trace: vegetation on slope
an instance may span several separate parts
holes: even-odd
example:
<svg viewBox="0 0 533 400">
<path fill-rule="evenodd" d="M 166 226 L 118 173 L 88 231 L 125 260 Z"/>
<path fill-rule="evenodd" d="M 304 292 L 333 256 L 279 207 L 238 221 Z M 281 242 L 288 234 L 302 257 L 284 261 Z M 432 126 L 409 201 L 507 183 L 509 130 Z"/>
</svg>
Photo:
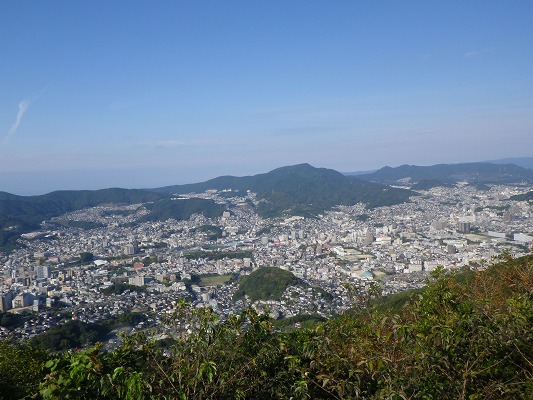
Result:
<svg viewBox="0 0 533 400">
<path fill-rule="evenodd" d="M 444 184 L 441 182 L 437 180 L 433 179 L 422 179 L 410 187 L 411 190 L 429 190 L 435 187 L 448 187 L 451 185 Z"/>
<path fill-rule="evenodd" d="M 58 191 L 38 196 L 18 196 L 0 191 L 0 251 L 10 251 L 14 249 L 18 238 L 23 233 L 39 228 L 39 224 L 43 221 L 73 211 L 105 204 L 133 204 L 153 201 L 168 197 L 164 195 L 142 190 L 113 188 L 93 191 L 86 190 L 76 191 Z M 84 222 L 82 226 L 89 227 Z"/>
<path fill-rule="evenodd" d="M 273 267 L 263 267 L 254 271 L 249 275 L 245 276 L 240 280 L 238 288 L 232 299 L 237 300 L 247 297 L 250 301 L 265 300 L 280 300 L 286 289 L 290 286 L 302 285 L 303 282 L 288 271 Z"/>
<path fill-rule="evenodd" d="M 518 195 L 511 196 L 510 198 L 511 200 L 520 201 L 533 201 L 533 191 L 529 191 L 529 192 Z"/>
<path fill-rule="evenodd" d="M 299 329 L 286 333 L 276 333 L 268 318 L 249 310 L 220 322 L 210 309 L 191 309 L 186 303 L 179 303 L 169 321 L 176 335 L 166 348 L 141 335 L 126 337 L 120 347 L 113 351 L 105 351 L 99 346 L 77 352 L 65 352 L 59 355 L 36 353 L 34 349 L 16 347 L 0 342 L 0 392 L 4 398 L 18 398 L 33 395 L 47 399 L 79 398 L 120 399 L 174 398 L 181 399 L 272 399 L 337 399 L 344 398 L 379 399 L 530 399 L 533 386 L 533 256 L 515 260 L 508 258 L 484 271 L 469 271 L 458 279 L 454 274 L 442 274 L 402 306 L 390 309 L 355 308 L 312 329 Z M 192 326 L 196 328 L 191 334 L 188 328 Z"/>
<path fill-rule="evenodd" d="M 145 203 L 146 208 L 150 210 L 149 214 L 141 218 L 138 222 L 165 220 L 172 218 L 178 220 L 188 219 L 192 214 L 202 214 L 208 218 L 220 216 L 226 207 L 211 200 L 201 199 L 190 199 L 172 200 L 166 195 L 143 190 L 123 189 L 106 189 L 94 191 L 59 191 L 40 196 L 31 196 L 27 197 L 11 195 L 4 193 L 0 197 L 0 250 L 9 251 L 15 248 L 16 242 L 21 234 L 39 228 L 40 222 L 72 211 L 104 204 L 128 204 Z M 98 223 L 83 221 L 56 220 L 55 224 L 86 229 L 91 229 L 102 226 Z"/>
<path fill-rule="evenodd" d="M 275 217 L 286 214 L 293 215 L 314 216 L 337 205 L 351 205 L 361 202 L 373 207 L 390 205 L 408 201 L 409 196 L 416 194 L 406 190 L 397 189 L 361 180 L 355 177 L 347 177 L 336 171 L 324 168 L 315 168 L 308 164 L 297 165 L 278 168 L 267 173 L 244 177 L 236 177 L 226 176 L 213 179 L 202 183 L 183 185 L 154 189 L 157 193 L 174 194 L 181 194 L 193 192 L 202 192 L 209 189 L 231 189 L 244 192 L 250 190 L 257 194 L 258 203 L 257 212 L 264 217 Z"/>
<path fill-rule="evenodd" d="M 211 200 L 195 198 L 190 199 L 179 199 L 175 200 L 167 199 L 160 200 L 155 202 L 146 204 L 146 207 L 150 210 L 149 214 L 139 219 L 139 222 L 150 221 L 163 221 L 168 219 L 183 220 L 187 219 L 194 214 L 202 214 L 207 218 L 220 217 L 225 209 L 224 205 L 218 204 Z"/>
<path fill-rule="evenodd" d="M 392 184 L 402 179 L 410 177 L 412 182 L 417 182 L 425 179 L 436 180 L 448 184 L 454 184 L 460 181 L 466 181 L 476 183 L 510 184 L 512 183 L 533 182 L 533 171 L 511 164 L 471 163 L 461 163 L 457 164 L 439 164 L 431 166 L 424 166 L 404 165 L 394 168 L 388 167 L 384 167 L 372 173 L 358 176 L 360 179 L 377 182 Z"/>
<path fill-rule="evenodd" d="M 49 331 L 36 336 L 31 341 L 32 345 L 53 351 L 67 350 L 94 344 L 98 341 L 103 340 L 110 331 L 105 326 L 97 324 L 90 324 L 72 319 L 64 324 L 53 327 Z"/>
</svg>

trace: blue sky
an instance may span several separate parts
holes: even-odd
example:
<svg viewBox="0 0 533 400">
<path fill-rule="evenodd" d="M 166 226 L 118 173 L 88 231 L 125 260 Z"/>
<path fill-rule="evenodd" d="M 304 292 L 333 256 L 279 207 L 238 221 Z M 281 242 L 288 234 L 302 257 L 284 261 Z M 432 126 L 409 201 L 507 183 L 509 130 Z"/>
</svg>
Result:
<svg viewBox="0 0 533 400">
<path fill-rule="evenodd" d="M 282 166 L 304 162 L 341 171 L 357 171 L 404 164 L 428 165 L 533 155 L 533 1 L 523 1 L 261 1 L 20 1 L 3 1 L 0 22 L 0 190 L 21 194 L 39 194 L 59 189 L 93 189 L 109 187 L 150 187 L 202 181 L 221 175 L 251 175 Z"/>
</svg>

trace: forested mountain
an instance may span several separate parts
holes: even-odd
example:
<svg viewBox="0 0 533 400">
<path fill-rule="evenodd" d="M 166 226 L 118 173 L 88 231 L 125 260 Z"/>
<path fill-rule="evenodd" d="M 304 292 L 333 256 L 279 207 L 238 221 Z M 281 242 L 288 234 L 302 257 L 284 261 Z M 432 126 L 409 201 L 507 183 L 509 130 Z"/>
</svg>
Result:
<svg viewBox="0 0 533 400">
<path fill-rule="evenodd" d="M 16 240 L 21 234 L 38 228 L 42 221 L 76 210 L 106 204 L 132 204 L 150 202 L 164 198 L 168 196 L 143 190 L 111 188 L 93 191 L 86 190 L 76 191 L 57 191 L 37 196 L 19 196 L 0 191 L 0 250 L 8 251 L 14 248 Z"/>
<path fill-rule="evenodd" d="M 349 177 L 331 169 L 313 167 L 307 163 L 297 165 L 278 168 L 267 173 L 243 177 L 224 176 L 200 183 L 165 187 L 152 190 L 158 193 L 173 194 L 197 193 L 210 189 L 222 190 L 229 189 L 244 192 L 248 190 L 257 193 L 259 204 L 257 208 L 258 213 L 267 217 L 279 216 L 283 214 L 308 216 L 315 215 L 336 205 L 352 205 L 359 202 L 364 203 L 371 207 L 385 206 L 408 201 L 409 197 L 415 193 L 378 184 L 363 181 L 355 177 Z"/>
<path fill-rule="evenodd" d="M 289 332 L 277 332 L 269 318 L 250 309 L 221 321 L 209 308 L 194 308 L 185 303 L 178 303 L 171 318 L 167 320 L 176 333 L 172 339 L 159 342 L 140 333 L 123 339 L 118 348 L 108 352 L 100 345 L 83 350 L 55 353 L 12 342 L 0 341 L 0 399 L 33 398 L 56 399 L 147 399 L 165 398 L 188 399 L 290 399 L 408 399 L 531 399 L 533 377 L 533 256 L 514 259 L 504 256 L 499 263 L 484 270 L 469 269 L 459 272 L 436 271 L 425 290 L 390 297 L 373 307 L 374 287 L 353 287 L 354 308 L 310 329 L 296 329 Z"/>
<path fill-rule="evenodd" d="M 212 218 L 221 216 L 226 207 L 222 204 L 218 204 L 211 200 L 195 198 L 189 199 L 164 199 L 144 205 L 151 212 L 145 216 L 140 218 L 137 222 L 154 221 L 164 221 L 170 219 L 182 220 L 187 219 L 193 214 L 201 214 L 208 218 Z"/>
<path fill-rule="evenodd" d="M 0 195 L 0 215 L 6 215 L 12 218 L 17 218 L 28 222 L 37 224 L 44 220 L 73 211 L 105 204 L 132 204 L 149 202 L 158 200 L 167 197 L 163 195 L 144 190 L 136 189 L 128 189 L 112 188 L 92 191 L 88 190 L 55 191 L 44 195 L 34 196 L 19 196 L 13 195 L 3 192 Z"/>
<path fill-rule="evenodd" d="M 446 187 L 450 186 L 449 184 L 445 184 L 437 180 L 433 179 L 422 179 L 414 184 L 409 188 L 412 190 L 428 190 L 435 187 Z"/>
<path fill-rule="evenodd" d="M 484 162 L 495 164 L 514 164 L 521 167 L 533 170 L 533 157 L 510 157 L 512 158 L 507 158 L 487 161 Z"/>
<path fill-rule="evenodd" d="M 528 183 L 533 183 L 533 171 L 511 164 L 471 163 L 464 163 L 460 164 L 441 164 L 430 166 L 403 165 L 395 168 L 389 167 L 384 167 L 373 173 L 365 175 L 358 176 L 359 179 L 386 184 L 396 184 L 401 180 L 407 181 L 411 184 L 425 180 L 435 180 L 445 184 L 454 184 L 461 181 L 466 181 L 472 183 L 477 183 L 508 184 L 525 182 Z"/>
<path fill-rule="evenodd" d="M 211 200 L 195 199 L 171 200 L 168 195 L 145 190 L 113 188 L 93 191 L 58 191 L 39 196 L 18 196 L 0 191 L 0 249 L 8 251 L 14 248 L 18 237 L 23 233 L 33 230 L 38 229 L 41 222 L 68 212 L 101 205 L 112 204 L 119 205 L 144 204 L 151 212 L 139 222 L 146 221 L 165 220 L 171 218 L 178 219 L 187 219 L 194 213 L 203 214 L 207 217 L 213 217 L 221 215 L 225 207 Z"/>
</svg>

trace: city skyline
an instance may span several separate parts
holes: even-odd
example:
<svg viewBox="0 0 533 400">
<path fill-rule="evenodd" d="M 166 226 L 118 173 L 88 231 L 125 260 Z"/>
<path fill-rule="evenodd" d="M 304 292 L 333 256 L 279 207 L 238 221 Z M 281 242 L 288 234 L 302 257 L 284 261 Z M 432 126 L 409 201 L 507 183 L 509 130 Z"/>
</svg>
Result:
<svg viewBox="0 0 533 400">
<path fill-rule="evenodd" d="M 533 32 L 529 19 L 533 5 L 528 1 L 431 4 L 423 2 L 359 4 L 355 2 L 311 3 L 302 1 L 258 3 L 240 1 L 191 3 L 162 1 L 157 4 L 97 1 L 86 4 L 53 1 L 45 3 L 16 2 L 5 4 L 0 26 L 4 62 L 0 68 L 0 190 L 22 195 L 40 194 L 60 189 L 94 189 L 110 187 L 153 187 L 202 181 L 222 175 L 251 175 L 302 162 L 346 172 L 406 164 L 427 165 L 527 156 L 533 146 L 533 49 L 530 45 Z"/>
</svg>

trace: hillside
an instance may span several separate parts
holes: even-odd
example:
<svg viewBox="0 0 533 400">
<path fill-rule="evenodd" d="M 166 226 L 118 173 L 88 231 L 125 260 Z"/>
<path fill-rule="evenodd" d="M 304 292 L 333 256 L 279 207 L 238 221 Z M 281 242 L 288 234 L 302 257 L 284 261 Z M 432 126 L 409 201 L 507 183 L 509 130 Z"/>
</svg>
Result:
<svg viewBox="0 0 533 400">
<path fill-rule="evenodd" d="M 303 285 L 302 281 L 296 277 L 290 272 L 279 268 L 271 267 L 264 267 L 254 271 L 249 275 L 245 276 L 240 280 L 238 289 L 233 297 L 234 301 L 247 297 L 250 301 L 265 300 L 280 300 L 281 296 L 289 286 Z"/>
<path fill-rule="evenodd" d="M 273 217 L 285 214 L 294 215 L 314 216 L 337 205 L 352 205 L 359 202 L 365 203 L 370 207 L 385 206 L 408 201 L 409 196 L 416 194 L 406 190 L 397 189 L 361 180 L 356 177 L 349 177 L 330 169 L 313 167 L 307 163 L 292 166 L 282 167 L 263 174 L 253 176 L 239 177 L 226 176 L 213 179 L 202 183 L 174 186 L 152 189 L 155 193 L 174 194 L 182 194 L 194 192 L 202 192 L 209 189 L 223 190 L 230 189 L 244 192 L 248 190 L 256 193 L 259 201 L 256 212 L 265 217 Z"/>
<path fill-rule="evenodd" d="M 483 183 L 488 184 L 510 184 L 526 182 L 533 183 L 533 171 L 511 164 L 471 163 L 464 163 L 460 164 L 441 164 L 430 166 L 425 166 L 403 165 L 395 168 L 387 167 L 382 168 L 374 173 L 357 176 L 364 180 L 386 184 L 395 184 L 402 180 L 406 180 L 411 184 L 425 180 L 435 180 L 445 184 L 454 184 L 461 181 L 465 181 L 477 184 Z"/>
<path fill-rule="evenodd" d="M 38 228 L 42 221 L 76 210 L 106 204 L 132 204 L 150 202 L 161 199 L 168 196 L 143 190 L 111 188 L 93 191 L 84 190 L 80 191 L 58 191 L 38 196 L 19 196 L 0 191 L 0 250 L 9 251 L 15 248 L 16 242 L 21 234 Z"/>
<path fill-rule="evenodd" d="M 431 189 L 435 187 L 447 187 L 451 185 L 442 184 L 444 183 L 434 179 L 422 179 L 414 184 L 409 188 L 412 190 L 427 190 Z"/>
<path fill-rule="evenodd" d="M 191 198 L 193 199 L 177 199 L 179 200 L 164 199 L 154 202 L 146 204 L 145 207 L 149 209 L 150 213 L 138 220 L 138 222 L 153 221 L 163 221 L 172 218 L 172 219 L 181 220 L 187 219 L 193 214 L 201 214 L 208 218 L 219 217 L 225 209 L 224 205 L 215 203 L 214 201 L 205 199 Z"/>
<path fill-rule="evenodd" d="M 0 191 L 0 250 L 11 251 L 16 245 L 16 241 L 22 233 L 37 229 L 42 221 L 73 211 L 100 205 L 113 204 L 119 205 L 144 204 L 151 212 L 140 221 L 148 221 L 165 220 L 171 218 L 179 220 L 188 218 L 195 213 L 211 217 L 220 216 L 225 207 L 211 200 L 199 199 L 187 199 L 176 201 L 170 200 L 168 195 L 144 190 L 130 189 L 118 189 L 114 188 L 92 191 L 59 191 L 39 196 L 18 196 Z"/>
<path fill-rule="evenodd" d="M 529 191 L 529 192 L 518 195 L 511 196 L 510 198 L 511 200 L 520 201 L 533 201 L 533 191 Z"/>
<path fill-rule="evenodd" d="M 158 200 L 168 196 L 163 195 L 144 190 L 112 188 L 92 191 L 87 190 L 75 191 L 57 191 L 38 196 L 17 196 L 2 192 L 2 196 L 0 196 L 0 215 L 6 215 L 31 223 L 37 224 L 44 220 L 73 211 L 105 204 L 132 204 L 149 202 Z"/>
<path fill-rule="evenodd" d="M 327 399 L 342 398 L 379 399 L 390 398 L 437 399 L 530 399 L 533 378 L 533 255 L 515 260 L 504 256 L 498 263 L 485 270 L 467 270 L 460 273 L 436 271 L 425 290 L 390 297 L 376 307 L 354 308 L 311 329 L 294 329 L 287 333 L 275 331 L 269 318 L 248 309 L 221 322 L 210 309 L 195 309 L 182 302 L 177 303 L 173 317 L 166 321 L 178 332 L 193 326 L 192 332 L 158 344 L 142 335 L 126 337 L 116 350 L 106 351 L 100 345 L 80 351 L 53 353 L 4 341 L 0 341 L 0 396 L 5 399 L 28 398 L 118 399 L 133 398 L 235 398 L 236 393 L 243 399 L 300 398 Z"/>
<path fill-rule="evenodd" d="M 15 246 L 16 239 L 23 233 L 36 229 L 42 221 L 73 211 L 105 204 L 143 204 L 152 212 L 141 221 L 151 221 L 171 218 L 184 220 L 194 213 L 202 214 L 208 217 L 218 216 L 225 207 L 210 200 L 194 199 L 175 201 L 169 200 L 172 195 L 195 192 L 199 193 L 211 189 L 223 190 L 228 189 L 244 193 L 248 190 L 257 193 L 258 202 L 256 210 L 262 217 L 278 217 L 284 215 L 314 216 L 337 205 L 351 205 L 361 202 L 371 207 L 386 206 L 408 201 L 414 192 L 363 181 L 355 177 L 347 177 L 334 170 L 322 168 L 315 168 L 306 163 L 276 169 L 267 173 L 244 177 L 223 176 L 201 183 L 172 186 L 147 190 L 137 189 L 120 189 L 116 188 L 91 191 L 58 191 L 39 196 L 19 196 L 0 191 L 0 250 L 9 251 Z"/>
<path fill-rule="evenodd" d="M 495 164 L 512 164 L 528 169 L 533 170 L 533 157 L 510 157 L 512 158 L 507 158 L 487 161 L 484 162 Z"/>
</svg>

